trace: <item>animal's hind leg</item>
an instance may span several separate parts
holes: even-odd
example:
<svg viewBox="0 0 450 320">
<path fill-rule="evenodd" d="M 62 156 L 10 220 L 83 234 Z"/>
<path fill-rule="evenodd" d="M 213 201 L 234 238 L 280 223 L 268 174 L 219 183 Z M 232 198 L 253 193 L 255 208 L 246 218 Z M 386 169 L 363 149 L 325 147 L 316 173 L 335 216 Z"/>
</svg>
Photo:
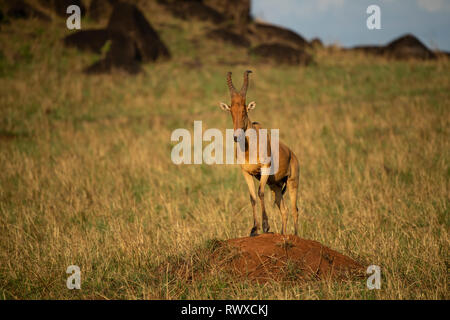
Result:
<svg viewBox="0 0 450 320">
<path fill-rule="evenodd" d="M 298 179 L 298 175 L 297 177 L 292 179 L 288 179 L 287 184 L 287 188 L 288 190 L 291 203 L 291 209 L 293 214 L 294 226 L 294 234 L 297 235 L 298 233 L 298 211 L 297 202 L 298 184 L 299 186 Z"/>
<path fill-rule="evenodd" d="M 287 218 L 287 208 L 283 200 L 283 195 L 282 188 L 278 186 L 274 186 L 272 187 L 271 187 L 275 194 L 275 203 L 279 209 L 282 217 L 282 223 L 281 234 L 286 234 Z"/>
<path fill-rule="evenodd" d="M 269 176 L 267 175 L 262 175 L 260 181 L 259 189 L 258 190 L 258 194 L 260 199 L 262 214 L 262 220 L 263 232 L 266 233 L 269 231 L 270 227 L 268 221 L 267 212 L 266 214 L 264 199 L 264 189 L 267 182 Z"/>
</svg>

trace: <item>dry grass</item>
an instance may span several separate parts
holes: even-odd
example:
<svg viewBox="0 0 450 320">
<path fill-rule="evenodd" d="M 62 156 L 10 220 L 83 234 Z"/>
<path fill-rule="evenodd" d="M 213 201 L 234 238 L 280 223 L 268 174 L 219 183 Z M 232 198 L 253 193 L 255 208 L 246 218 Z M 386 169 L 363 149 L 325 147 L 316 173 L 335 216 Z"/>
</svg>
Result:
<svg viewBox="0 0 450 320">
<path fill-rule="evenodd" d="M 187 258 L 210 239 L 223 239 L 246 236 L 252 223 L 247 189 L 237 166 L 175 166 L 170 159 L 172 129 L 183 127 L 193 130 L 193 120 L 202 120 L 205 127 L 229 128 L 231 124 L 230 116 L 219 110 L 218 101 L 229 101 L 224 76 L 230 68 L 227 63 L 242 60 L 243 51 L 205 41 L 197 43 L 190 41 L 201 36 L 207 26 L 174 20 L 164 24 L 161 15 L 148 15 L 174 53 L 173 62 L 145 65 L 146 73 L 133 78 L 125 75 L 85 76 L 79 71 L 98 57 L 63 48 L 59 40 L 67 32 L 62 21 L 47 25 L 34 21 L 20 21 L 1 26 L 0 49 L 0 299 L 67 299 L 78 298 L 177 299 L 228 298 L 241 299 L 448 299 L 450 137 L 450 67 L 446 59 L 435 62 L 393 62 L 347 53 L 318 52 L 315 56 L 317 65 L 305 68 L 267 66 L 250 60 L 249 64 L 230 67 L 236 76 L 249 67 L 253 72 L 248 98 L 258 103 L 251 117 L 267 127 L 280 129 L 281 139 L 294 149 L 301 163 L 300 208 L 300 236 L 314 240 L 368 264 L 381 265 L 382 289 L 368 291 L 364 281 L 333 282 L 319 281 L 295 285 L 272 283 L 264 285 L 233 281 L 216 272 L 207 279 L 187 282 L 159 269 L 162 264 L 170 270 L 170 255 Z M 82 290 L 68 290 L 65 285 L 67 265 L 80 265 L 82 272 Z M 272 229 L 278 232 L 281 222 L 279 212 L 269 205 L 269 216 Z M 203 67 L 194 69 L 187 63 L 202 58 Z"/>
</svg>

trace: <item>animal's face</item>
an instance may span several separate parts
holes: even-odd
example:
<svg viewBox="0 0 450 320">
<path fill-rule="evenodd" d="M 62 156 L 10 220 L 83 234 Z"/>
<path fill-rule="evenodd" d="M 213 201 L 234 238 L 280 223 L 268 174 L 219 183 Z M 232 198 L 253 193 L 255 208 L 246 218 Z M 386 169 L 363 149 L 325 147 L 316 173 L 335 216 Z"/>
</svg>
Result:
<svg viewBox="0 0 450 320">
<path fill-rule="evenodd" d="M 231 106 L 224 103 L 220 103 L 220 107 L 224 110 L 230 112 L 232 118 L 234 130 L 234 142 L 240 141 L 244 133 L 248 126 L 249 119 L 248 118 L 248 112 L 256 107 L 256 102 L 250 102 L 247 106 L 245 96 L 247 88 L 248 82 L 248 75 L 249 71 L 244 72 L 244 81 L 243 88 L 240 93 L 237 92 L 232 84 L 231 79 L 231 73 L 228 73 L 227 79 L 228 83 L 231 93 Z"/>
<path fill-rule="evenodd" d="M 224 111 L 229 111 L 231 115 L 233 123 L 234 135 L 234 141 L 239 141 L 243 132 L 247 129 L 248 125 L 248 112 L 256 106 L 256 102 L 252 102 L 247 105 L 246 106 L 245 99 L 239 96 L 236 96 L 232 101 L 230 106 L 224 103 L 219 104 Z M 238 131 L 240 129 L 243 131 Z"/>
</svg>

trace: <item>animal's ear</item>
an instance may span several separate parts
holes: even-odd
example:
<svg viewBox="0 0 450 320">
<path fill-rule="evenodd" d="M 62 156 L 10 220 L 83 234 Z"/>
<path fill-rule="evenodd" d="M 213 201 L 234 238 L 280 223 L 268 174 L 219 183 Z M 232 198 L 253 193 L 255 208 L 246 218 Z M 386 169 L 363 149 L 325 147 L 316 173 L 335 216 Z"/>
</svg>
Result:
<svg viewBox="0 0 450 320">
<path fill-rule="evenodd" d="M 229 111 L 230 109 L 230 107 L 226 104 L 221 102 L 220 105 L 221 109 L 225 111 Z"/>
<path fill-rule="evenodd" d="M 253 101 L 251 102 L 247 105 L 247 111 L 249 111 L 255 108 L 256 107 L 256 103 Z"/>
</svg>

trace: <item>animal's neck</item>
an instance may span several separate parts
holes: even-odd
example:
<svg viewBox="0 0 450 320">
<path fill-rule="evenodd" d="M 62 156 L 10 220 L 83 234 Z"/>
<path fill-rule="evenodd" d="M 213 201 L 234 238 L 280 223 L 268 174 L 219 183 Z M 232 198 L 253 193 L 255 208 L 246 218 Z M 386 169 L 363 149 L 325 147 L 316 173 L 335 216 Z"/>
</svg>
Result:
<svg viewBox="0 0 450 320">
<path fill-rule="evenodd" d="M 251 120 L 247 115 L 247 124 L 245 130 L 252 128 L 253 128 L 253 125 Z"/>
<path fill-rule="evenodd" d="M 251 120 L 247 115 L 247 119 L 246 126 L 244 132 L 245 132 L 249 129 L 254 129 L 254 128 L 253 124 Z M 245 152 L 248 156 L 249 148 L 249 138 L 246 134 L 245 139 L 245 148 L 246 152 Z"/>
</svg>

